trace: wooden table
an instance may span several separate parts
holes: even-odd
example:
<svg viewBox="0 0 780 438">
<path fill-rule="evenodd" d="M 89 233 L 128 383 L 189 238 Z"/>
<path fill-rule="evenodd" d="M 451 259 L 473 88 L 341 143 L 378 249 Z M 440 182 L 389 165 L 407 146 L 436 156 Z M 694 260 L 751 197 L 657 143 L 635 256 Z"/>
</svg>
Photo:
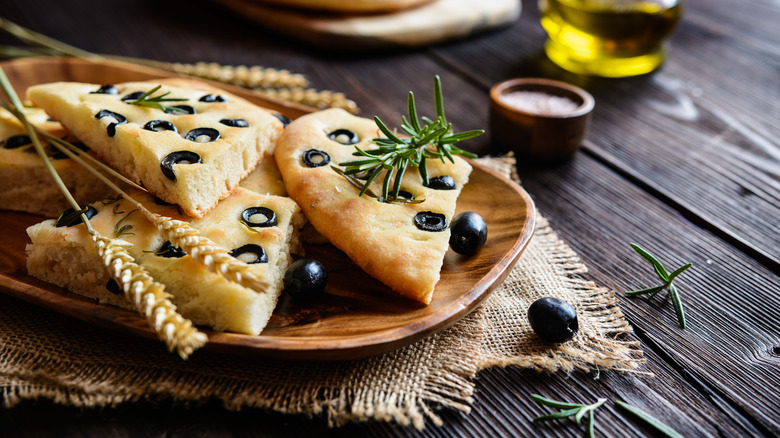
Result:
<svg viewBox="0 0 780 438">
<path fill-rule="evenodd" d="M 594 80 L 566 73 L 550 63 L 541 52 L 545 37 L 534 1 L 525 1 L 521 19 L 510 27 L 492 33 L 431 48 L 359 55 L 319 50 L 296 43 L 241 20 L 209 2 L 3 0 L 0 15 L 42 33 L 93 52 L 179 62 L 211 61 L 231 65 L 263 65 L 305 74 L 316 88 L 342 91 L 359 104 L 364 113 L 395 121 L 404 109 L 407 91 L 413 90 L 421 103 L 431 101 L 431 77 L 442 75 L 448 108 L 448 118 L 461 130 L 488 126 L 488 88 L 498 81 L 511 77 L 538 76 L 560 79 L 587 88 L 598 102 L 586 144 L 572 161 L 554 166 L 520 165 L 520 178 L 542 213 L 589 266 L 591 279 L 618 292 L 648 286 L 655 280 L 652 269 L 629 249 L 629 241 L 646 247 L 670 267 L 692 262 L 695 266 L 676 281 L 687 311 L 688 329 L 679 328 L 669 299 L 618 298 L 647 359 L 646 370 L 656 375 L 651 378 L 618 373 L 546 375 L 518 368 L 490 369 L 479 374 L 471 415 L 443 411 L 445 427 L 430 426 L 421 432 L 391 424 L 370 422 L 329 431 L 323 421 L 252 411 L 233 413 L 213 405 L 193 409 L 142 402 L 113 409 L 84 410 L 31 401 L 0 413 L 0 435 L 141 436 L 407 435 L 432 436 L 582 436 L 581 428 L 571 421 L 534 424 L 530 419 L 547 411 L 528 399 L 531 392 L 562 400 L 593 401 L 597 398 L 621 399 L 647 410 L 687 436 L 775 436 L 780 434 L 780 70 L 780 7 L 767 0 L 735 3 L 724 0 L 686 1 L 684 19 L 672 39 L 667 64 L 655 74 L 626 80 Z M 651 430 L 618 412 L 611 403 L 599 409 L 596 428 L 598 436 L 652 436 Z M 470 142 L 472 151 L 495 154 L 487 135 Z"/>
</svg>

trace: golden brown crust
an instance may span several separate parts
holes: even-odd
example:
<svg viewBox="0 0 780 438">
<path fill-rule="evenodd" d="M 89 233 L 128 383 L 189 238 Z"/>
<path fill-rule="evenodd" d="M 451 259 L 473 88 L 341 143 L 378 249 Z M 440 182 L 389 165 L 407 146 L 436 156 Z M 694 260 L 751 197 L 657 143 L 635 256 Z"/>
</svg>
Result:
<svg viewBox="0 0 780 438">
<path fill-rule="evenodd" d="M 320 11 L 327 11 L 343 13 L 373 13 L 397 11 L 415 7 L 427 3 L 433 0 L 255 0 L 259 3 Z"/>
</svg>

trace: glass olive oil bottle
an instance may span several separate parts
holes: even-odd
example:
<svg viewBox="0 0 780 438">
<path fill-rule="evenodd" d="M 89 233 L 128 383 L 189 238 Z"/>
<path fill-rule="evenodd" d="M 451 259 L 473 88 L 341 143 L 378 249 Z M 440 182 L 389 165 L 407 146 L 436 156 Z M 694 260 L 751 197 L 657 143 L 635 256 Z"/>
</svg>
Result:
<svg viewBox="0 0 780 438">
<path fill-rule="evenodd" d="M 546 54 L 553 62 L 570 71 L 581 74 L 608 77 L 622 77 L 638 75 L 650 72 L 657 68 L 665 59 L 664 39 L 670 35 L 681 17 L 681 3 L 677 0 L 540 0 L 541 22 L 549 37 L 545 47 Z"/>
</svg>

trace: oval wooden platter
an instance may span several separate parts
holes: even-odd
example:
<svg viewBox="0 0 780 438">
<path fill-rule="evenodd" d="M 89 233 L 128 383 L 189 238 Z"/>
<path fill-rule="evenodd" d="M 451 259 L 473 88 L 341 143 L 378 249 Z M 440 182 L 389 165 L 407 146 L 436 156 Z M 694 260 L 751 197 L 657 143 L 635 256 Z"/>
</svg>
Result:
<svg viewBox="0 0 780 438">
<path fill-rule="evenodd" d="M 475 256 L 467 258 L 450 251 L 446 254 L 441 274 L 430 305 L 424 306 L 401 297 L 354 265 L 344 253 L 329 245 L 306 245 L 307 255 L 326 262 L 330 277 L 325 296 L 310 306 L 300 307 L 282 297 L 267 328 L 258 336 L 252 336 L 203 330 L 210 336 L 206 349 L 232 354 L 264 356 L 295 360 L 345 360 L 380 354 L 404 346 L 447 327 L 472 311 L 504 280 L 529 242 L 534 230 L 535 210 L 530 196 L 514 182 L 474 162 L 474 170 L 458 201 L 457 211 L 475 211 L 485 218 L 489 231 L 487 243 Z M 0 247 L 0 291 L 30 302 L 105 328 L 133 333 L 151 339 L 156 339 L 143 318 L 127 310 L 105 305 L 27 276 L 24 250 L 29 241 L 25 229 L 43 219 L 39 216 L 0 210 L 0 227 L 3 231 L 3 243 Z M 0 63 L 19 93 L 32 84 L 59 81 L 108 83 L 176 76 L 167 72 L 117 62 L 93 62 L 75 59 L 39 58 Z M 303 107 L 269 99 L 247 90 L 216 84 L 257 104 L 277 110 L 292 118 L 311 111 Z"/>
</svg>

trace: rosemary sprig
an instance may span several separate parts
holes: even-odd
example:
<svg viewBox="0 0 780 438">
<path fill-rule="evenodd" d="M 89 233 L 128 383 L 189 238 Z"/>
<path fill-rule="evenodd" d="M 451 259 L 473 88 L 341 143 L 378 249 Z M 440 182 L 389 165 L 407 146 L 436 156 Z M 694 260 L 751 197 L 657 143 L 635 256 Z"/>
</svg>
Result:
<svg viewBox="0 0 780 438">
<path fill-rule="evenodd" d="M 345 168 L 343 174 L 350 175 L 366 172 L 372 174 L 362 185 L 360 196 L 368 191 L 371 184 L 380 174 L 383 169 L 385 174 L 382 186 L 382 194 L 385 199 L 398 197 L 403 177 L 409 166 L 418 167 L 424 184 L 428 183 L 426 159 L 437 159 L 454 161 L 453 155 L 459 155 L 475 159 L 475 154 L 456 147 L 455 143 L 483 134 L 485 130 L 474 130 L 461 133 L 453 133 L 451 124 L 447 123 L 444 111 L 441 78 L 437 74 L 434 81 L 435 108 L 437 116 L 435 121 L 422 116 L 422 124 L 418 115 L 413 93 L 408 94 L 408 118 L 403 115 L 401 129 L 410 137 L 400 137 L 388 128 L 379 117 L 374 117 L 375 123 L 384 136 L 372 139 L 377 149 L 364 150 L 357 146 L 353 155 L 364 158 L 338 163 Z"/>
<path fill-rule="evenodd" d="M 659 277 L 663 284 L 643 289 L 625 292 L 627 296 L 636 296 L 645 294 L 649 294 L 649 300 L 664 289 L 668 288 L 669 292 L 677 317 L 680 326 L 684 329 L 686 328 L 685 312 L 677 289 L 673 282 L 676 277 L 693 265 L 688 263 L 675 270 L 670 274 L 665 268 L 652 254 L 631 242 L 632 249 L 651 264 Z"/>
<path fill-rule="evenodd" d="M 665 436 L 671 438 L 684 438 L 681 434 L 659 420 L 638 408 L 621 401 L 615 401 L 615 404 L 622 409 L 632 414 Z"/>
<path fill-rule="evenodd" d="M 159 109 L 163 111 L 184 114 L 188 111 L 176 107 L 164 105 L 165 102 L 177 102 L 186 101 L 189 99 L 183 98 L 170 98 L 166 97 L 171 93 L 169 91 L 157 96 L 152 96 L 163 86 L 157 85 L 137 98 L 135 99 L 126 100 L 125 103 L 144 107 Z"/>
<path fill-rule="evenodd" d="M 580 424 L 583 417 L 588 415 L 588 426 L 586 432 L 589 438 L 594 438 L 594 428 L 595 420 L 594 411 L 599 407 L 606 402 L 607 398 L 600 398 L 595 403 L 587 405 L 586 404 L 570 403 L 555 401 L 533 393 L 530 397 L 539 404 L 561 410 L 557 412 L 540 416 L 534 418 L 533 421 L 538 422 L 564 418 L 573 416 L 576 423 Z"/>
</svg>

